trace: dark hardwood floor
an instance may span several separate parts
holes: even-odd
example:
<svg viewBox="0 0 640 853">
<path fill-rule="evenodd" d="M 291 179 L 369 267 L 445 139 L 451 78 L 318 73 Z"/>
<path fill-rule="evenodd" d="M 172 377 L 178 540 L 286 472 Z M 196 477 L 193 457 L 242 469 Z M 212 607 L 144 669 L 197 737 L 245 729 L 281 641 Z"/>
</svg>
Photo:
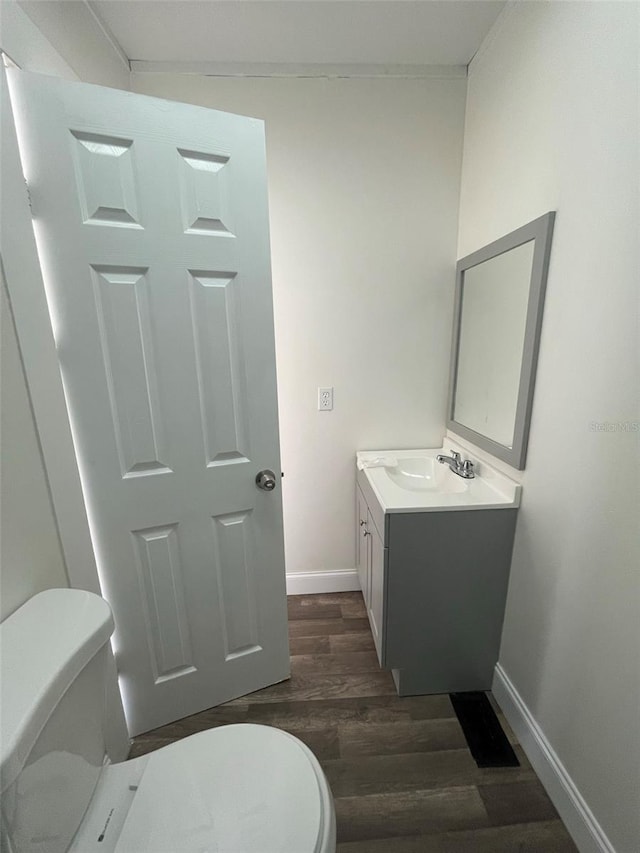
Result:
<svg viewBox="0 0 640 853">
<path fill-rule="evenodd" d="M 573 853 L 577 850 L 502 714 L 498 715 L 520 761 L 520 768 L 479 769 L 471 756 L 447 695 L 398 698 L 391 675 L 379 667 L 360 592 L 289 597 L 291 679 L 135 738 L 130 757 L 138 756 L 200 730 L 235 722 L 252 722 L 280 727 L 299 737 L 313 750 L 323 766 L 336 800 L 338 853 Z"/>
</svg>

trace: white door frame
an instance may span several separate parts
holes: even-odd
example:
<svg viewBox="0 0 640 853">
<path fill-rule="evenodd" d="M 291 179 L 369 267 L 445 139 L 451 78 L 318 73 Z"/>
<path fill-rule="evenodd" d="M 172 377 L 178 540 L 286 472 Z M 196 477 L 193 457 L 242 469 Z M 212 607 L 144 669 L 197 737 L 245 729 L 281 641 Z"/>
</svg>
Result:
<svg viewBox="0 0 640 853">
<path fill-rule="evenodd" d="M 5 70 L 3 66 L 0 96 L 1 100 L 0 126 L 2 131 L 0 170 L 2 178 L 2 194 L 0 214 L 0 248 L 10 303 L 16 322 L 19 346 L 23 363 L 64 559 L 70 585 L 100 594 L 100 585 L 70 426 L 36 245 L 26 184 L 22 172 Z"/>
</svg>

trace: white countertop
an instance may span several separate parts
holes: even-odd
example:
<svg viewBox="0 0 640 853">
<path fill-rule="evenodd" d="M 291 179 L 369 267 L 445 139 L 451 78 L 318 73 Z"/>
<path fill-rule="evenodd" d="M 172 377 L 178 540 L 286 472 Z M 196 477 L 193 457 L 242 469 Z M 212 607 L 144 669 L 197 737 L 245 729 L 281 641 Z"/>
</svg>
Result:
<svg viewBox="0 0 640 853">
<path fill-rule="evenodd" d="M 385 464 L 373 467 L 364 467 L 362 470 L 384 513 L 396 513 L 442 511 L 462 511 L 484 509 L 507 509 L 518 508 L 522 486 L 482 461 L 478 460 L 446 438 L 442 447 L 435 449 L 361 451 L 356 454 L 357 465 L 365 464 L 377 459 L 382 460 Z M 460 451 L 464 459 L 469 458 L 474 462 L 475 478 L 467 480 L 452 472 L 447 465 L 435 461 L 436 454 L 450 455 L 452 450 Z M 411 460 L 420 473 L 404 475 L 402 470 L 410 467 L 406 460 Z"/>
</svg>

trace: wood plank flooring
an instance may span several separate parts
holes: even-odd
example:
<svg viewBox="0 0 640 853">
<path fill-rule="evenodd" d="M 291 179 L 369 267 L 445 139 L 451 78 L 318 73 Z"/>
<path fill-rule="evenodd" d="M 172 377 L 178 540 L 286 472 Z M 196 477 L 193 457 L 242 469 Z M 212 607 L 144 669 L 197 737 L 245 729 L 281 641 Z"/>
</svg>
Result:
<svg viewBox="0 0 640 853">
<path fill-rule="evenodd" d="M 280 727 L 299 737 L 314 751 L 324 769 L 336 800 L 338 853 L 573 853 L 577 850 L 502 714 L 498 715 L 522 765 L 517 768 L 479 769 L 473 760 L 447 695 L 398 698 L 390 673 L 380 671 L 360 592 L 288 597 L 292 679 L 136 737 L 130 755 L 136 757 L 200 730 L 235 722 L 252 722 Z"/>
</svg>

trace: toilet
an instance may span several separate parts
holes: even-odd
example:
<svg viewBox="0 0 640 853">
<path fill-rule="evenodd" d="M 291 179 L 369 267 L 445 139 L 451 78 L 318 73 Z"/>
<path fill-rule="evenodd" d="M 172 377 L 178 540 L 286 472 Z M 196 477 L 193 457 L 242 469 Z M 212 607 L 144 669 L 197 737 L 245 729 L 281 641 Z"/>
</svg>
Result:
<svg viewBox="0 0 640 853">
<path fill-rule="evenodd" d="M 300 740 L 279 729 L 253 724 L 228 725 L 195 734 L 140 758 L 110 764 L 105 747 L 105 678 L 108 643 L 114 624 L 107 602 L 92 593 L 74 589 L 53 589 L 37 594 L 0 625 L 1 737 L 2 853 L 266 853 L 333 853 L 335 849 L 335 810 L 329 785 L 315 756 Z"/>
</svg>

